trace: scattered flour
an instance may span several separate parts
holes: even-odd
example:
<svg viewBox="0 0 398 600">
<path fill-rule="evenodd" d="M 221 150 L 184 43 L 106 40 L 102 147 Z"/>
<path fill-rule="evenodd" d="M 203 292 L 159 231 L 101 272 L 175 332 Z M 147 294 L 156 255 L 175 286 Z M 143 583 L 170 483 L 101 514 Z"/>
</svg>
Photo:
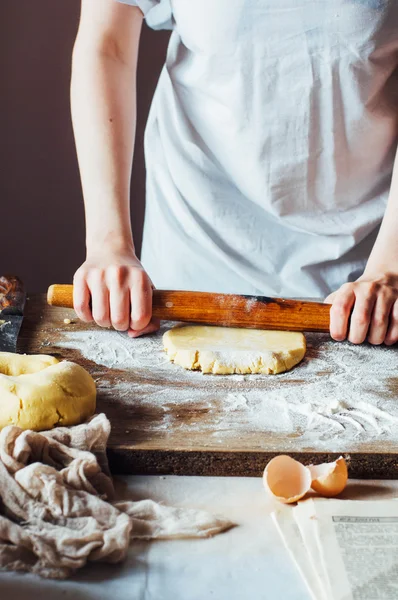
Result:
<svg viewBox="0 0 398 600">
<path fill-rule="evenodd" d="M 199 372 L 190 372 L 169 362 L 163 351 L 161 336 L 171 324 L 166 322 L 158 334 L 133 340 L 118 332 L 105 330 L 66 332 L 58 347 L 78 349 L 84 357 L 99 365 L 120 370 L 120 381 L 117 385 L 117 396 L 127 403 L 133 399 L 142 410 L 155 408 L 158 416 L 154 428 L 160 431 L 171 427 L 185 429 L 192 434 L 205 431 L 210 432 L 216 441 L 221 443 L 255 433 L 264 432 L 263 450 L 272 436 L 284 434 L 293 451 L 301 449 L 340 451 L 351 451 L 365 443 L 382 440 L 388 445 L 398 444 L 398 350 L 394 348 L 359 346 L 334 342 L 326 335 L 306 334 L 308 349 L 303 362 L 289 372 L 278 375 L 204 375 Z M 115 385 L 106 379 L 106 370 L 97 381 L 98 388 L 109 394 Z M 178 409 L 184 410 L 185 419 L 179 419 Z M 187 425 L 187 410 L 192 417 Z"/>
</svg>

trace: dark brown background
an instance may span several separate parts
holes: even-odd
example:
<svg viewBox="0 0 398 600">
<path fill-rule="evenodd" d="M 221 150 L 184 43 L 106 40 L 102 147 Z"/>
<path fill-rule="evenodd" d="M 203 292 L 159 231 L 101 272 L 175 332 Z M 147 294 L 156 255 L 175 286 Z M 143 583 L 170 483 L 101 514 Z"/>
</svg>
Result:
<svg viewBox="0 0 398 600">
<path fill-rule="evenodd" d="M 0 0 L 0 121 L 1 133 L 0 156 L 1 235 L 0 254 L 0 274 L 13 273 L 21 276 L 30 292 L 43 292 L 50 283 L 67 283 L 72 281 L 73 273 L 84 259 L 84 227 L 82 198 L 69 111 L 69 89 L 71 53 L 78 23 L 80 0 Z M 152 32 L 144 26 L 141 40 L 138 79 L 138 123 L 132 183 L 133 213 L 133 227 L 136 244 L 140 247 L 145 195 L 145 173 L 142 142 L 145 124 L 152 95 L 164 60 L 169 32 Z"/>
</svg>

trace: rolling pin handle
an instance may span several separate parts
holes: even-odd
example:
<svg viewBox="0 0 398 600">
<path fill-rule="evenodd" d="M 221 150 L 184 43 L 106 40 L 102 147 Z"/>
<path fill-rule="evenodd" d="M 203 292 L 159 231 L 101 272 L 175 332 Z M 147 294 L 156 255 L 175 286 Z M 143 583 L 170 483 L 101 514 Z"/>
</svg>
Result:
<svg viewBox="0 0 398 600">
<path fill-rule="evenodd" d="M 67 308 L 74 308 L 73 299 L 73 285 L 65 285 L 55 284 L 48 287 L 47 300 L 48 304 L 52 306 L 57 306 Z"/>
</svg>

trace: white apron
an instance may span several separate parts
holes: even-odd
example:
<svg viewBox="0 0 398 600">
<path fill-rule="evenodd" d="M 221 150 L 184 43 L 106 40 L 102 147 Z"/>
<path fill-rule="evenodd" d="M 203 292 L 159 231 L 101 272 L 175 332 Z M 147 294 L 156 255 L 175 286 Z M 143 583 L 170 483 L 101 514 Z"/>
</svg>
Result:
<svg viewBox="0 0 398 600">
<path fill-rule="evenodd" d="M 142 261 L 157 288 L 185 289 L 292 297 L 323 297 L 347 281 L 355 280 L 363 271 L 385 210 L 398 138 L 398 0 L 122 0 L 141 7 L 150 27 L 173 27 L 167 57 L 152 104 L 146 132 L 147 198 Z"/>
</svg>

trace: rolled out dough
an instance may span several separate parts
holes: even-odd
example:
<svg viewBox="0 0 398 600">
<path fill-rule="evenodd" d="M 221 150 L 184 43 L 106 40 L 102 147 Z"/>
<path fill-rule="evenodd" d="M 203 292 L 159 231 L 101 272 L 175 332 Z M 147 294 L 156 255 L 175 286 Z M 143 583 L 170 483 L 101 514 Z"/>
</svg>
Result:
<svg viewBox="0 0 398 600">
<path fill-rule="evenodd" d="M 304 334 L 297 332 L 274 331 L 203 326 L 177 326 L 165 333 L 163 337 L 164 347 L 170 360 L 186 369 L 195 370 L 200 370 L 204 373 L 223 374 L 274 374 L 283 372 L 288 370 L 301 361 L 305 354 L 306 344 Z"/>
</svg>

